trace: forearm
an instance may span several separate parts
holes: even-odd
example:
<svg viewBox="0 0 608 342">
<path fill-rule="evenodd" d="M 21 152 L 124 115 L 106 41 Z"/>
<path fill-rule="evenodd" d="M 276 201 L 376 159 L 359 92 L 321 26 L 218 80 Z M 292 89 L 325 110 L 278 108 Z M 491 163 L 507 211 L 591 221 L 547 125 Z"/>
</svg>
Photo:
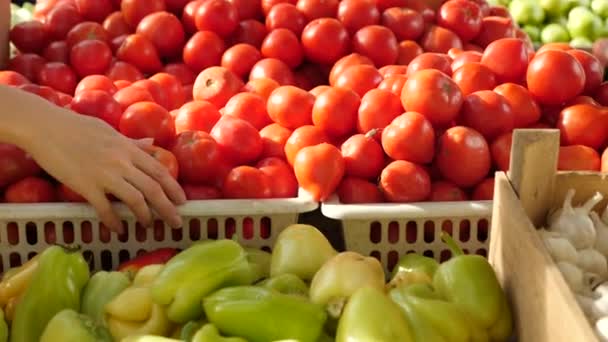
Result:
<svg viewBox="0 0 608 342">
<path fill-rule="evenodd" d="M 10 11 L 10 0 L 0 0 L 0 69 L 4 69 L 8 63 L 9 53 L 9 40 L 10 18 L 11 18 Z"/>
</svg>

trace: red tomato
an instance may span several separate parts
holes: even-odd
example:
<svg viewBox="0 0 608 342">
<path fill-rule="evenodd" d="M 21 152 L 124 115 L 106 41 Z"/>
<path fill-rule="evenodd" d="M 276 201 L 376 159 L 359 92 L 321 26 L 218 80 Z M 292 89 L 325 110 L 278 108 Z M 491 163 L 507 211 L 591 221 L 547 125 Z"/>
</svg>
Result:
<svg viewBox="0 0 608 342">
<path fill-rule="evenodd" d="M 182 25 L 179 19 L 173 14 L 166 12 L 155 12 L 144 17 L 137 26 L 136 32 L 145 36 L 155 47 L 158 53 L 162 57 L 172 57 L 178 55 L 184 46 L 185 40 L 185 33 Z"/>
<path fill-rule="evenodd" d="M 369 65 L 373 66 L 373 62 L 367 57 L 357 53 L 353 53 L 340 58 L 332 67 L 329 76 L 329 84 L 333 86 L 335 83 L 339 75 L 345 70 L 351 66 L 358 65 Z"/>
<path fill-rule="evenodd" d="M 261 6 L 261 2 L 256 0 L 229 0 L 233 4 L 237 11 L 239 20 L 253 19 L 257 18 L 261 15 L 262 11 Z M 186 2 L 189 0 L 185 0 Z"/>
<path fill-rule="evenodd" d="M 59 184 L 56 191 L 57 191 L 57 195 L 59 200 L 65 202 L 70 202 L 83 203 L 87 202 L 87 200 L 79 194 L 67 186 L 63 184 Z"/>
<path fill-rule="evenodd" d="M 372 130 L 382 130 L 404 111 L 398 96 L 386 90 L 376 89 L 370 91 L 362 97 L 358 111 L 357 130 L 361 133 L 366 133 Z M 375 138 L 379 139 L 380 135 Z"/>
<path fill-rule="evenodd" d="M 466 63 L 458 69 L 454 71 L 452 78 L 459 87 L 465 97 L 466 96 L 478 91 L 487 90 L 491 90 L 496 86 L 497 82 L 495 76 L 489 68 L 479 63 Z"/>
<path fill-rule="evenodd" d="M 196 13 L 201 4 L 205 1 L 203 0 L 194 0 L 188 2 L 184 7 L 182 14 L 181 19 L 185 32 L 190 35 L 194 34 L 197 30 L 195 20 Z"/>
<path fill-rule="evenodd" d="M 463 102 L 463 95 L 457 84 L 447 76 L 439 71 L 431 69 L 418 71 L 410 75 L 402 90 L 401 99 L 402 104 L 405 110 L 418 112 L 425 116 L 434 125 L 448 125 L 458 114 Z"/>
<path fill-rule="evenodd" d="M 266 16 L 268 15 L 272 7 L 281 3 L 289 3 L 295 5 L 297 2 L 297 0 L 262 0 L 261 2 L 262 12 L 263 10 L 263 15 Z"/>
<path fill-rule="evenodd" d="M 218 65 L 220 64 L 221 58 L 226 48 L 226 47 L 222 39 L 215 33 L 211 31 L 200 31 L 193 35 L 186 44 L 183 50 L 183 58 L 184 62 L 189 68 L 195 72 L 199 72 L 207 68 Z"/>
<path fill-rule="evenodd" d="M 176 77 L 180 81 L 182 85 L 189 85 L 193 84 L 195 80 L 195 76 L 194 72 L 189 69 L 185 64 L 181 63 L 174 63 L 170 64 L 164 65 L 163 72 L 170 74 Z"/>
<path fill-rule="evenodd" d="M 264 78 L 268 78 L 274 80 L 280 85 L 295 85 L 295 77 L 289 66 L 279 59 L 271 58 L 264 58 L 260 60 L 253 66 L 249 75 L 249 80 Z"/>
<path fill-rule="evenodd" d="M 376 88 L 381 83 L 383 79 L 378 70 L 373 65 L 355 65 L 346 69 L 341 73 L 339 75 L 335 83 L 336 87 L 353 90 L 355 92 L 361 97 L 365 95 L 369 91 Z"/>
<path fill-rule="evenodd" d="M 476 37 L 480 32 L 482 28 L 482 23 L 483 15 L 480 6 L 474 2 L 462 0 L 451 0 L 444 3 L 439 10 L 437 17 L 437 23 L 442 26 L 454 32 L 464 41 L 469 41 Z"/>
<path fill-rule="evenodd" d="M 339 2 L 336 18 L 340 20 L 351 35 L 358 31 L 360 29 L 366 26 L 379 24 L 380 20 L 380 13 L 376 6 L 375 1 L 369 0 L 343 0 Z"/>
<path fill-rule="evenodd" d="M 604 78 L 604 74 L 605 68 L 600 62 L 598 58 L 591 54 L 585 51 L 576 49 L 573 49 L 566 52 L 576 58 L 583 68 L 585 73 L 585 80 L 584 93 L 588 94 L 592 94 L 599 87 L 602 82 Z"/>
<path fill-rule="evenodd" d="M 109 44 L 111 40 L 110 34 L 106 30 L 103 26 L 96 22 L 86 21 L 78 24 L 71 28 L 67 34 L 65 41 L 67 42 L 67 46 L 71 48 L 77 44 L 82 41 L 89 40 L 99 40 Z"/>
<path fill-rule="evenodd" d="M 167 147 L 172 143 L 175 137 L 175 128 L 174 123 L 168 111 L 159 105 L 153 102 L 139 102 L 129 106 L 124 112 L 120 119 L 119 126 L 119 131 L 128 137 L 135 139 L 153 138 L 156 146 Z"/>
<path fill-rule="evenodd" d="M 346 140 L 341 146 L 341 152 L 344 159 L 345 167 L 345 175 L 367 179 L 374 179 L 378 177 L 384 165 L 384 153 L 380 144 L 374 139 L 373 134 L 355 134 Z"/>
<path fill-rule="evenodd" d="M 447 54 L 431 53 L 423 53 L 414 58 L 408 65 L 407 75 L 408 77 L 412 75 L 418 71 L 428 69 L 435 69 L 442 72 L 450 77 L 452 74 L 451 64 L 452 60 Z"/>
<path fill-rule="evenodd" d="M 281 60 L 291 68 L 294 68 L 301 64 L 303 57 L 303 52 L 297 36 L 292 31 L 282 28 L 271 30 L 262 43 L 261 50 L 262 55 L 267 58 L 275 58 Z"/>
<path fill-rule="evenodd" d="M 514 115 L 511 107 L 506 99 L 501 95 L 491 90 L 481 90 L 473 93 L 465 97 L 461 112 L 463 123 L 467 126 L 474 129 L 485 137 L 487 141 L 491 141 L 498 136 L 504 133 L 507 133 L 513 130 L 514 122 Z"/>
<path fill-rule="evenodd" d="M 608 148 L 606 148 L 602 154 L 601 157 L 601 172 L 608 172 Z"/>
<path fill-rule="evenodd" d="M 243 165 L 255 161 L 261 155 L 263 147 L 262 141 L 258 131 L 247 121 L 231 116 L 223 116 L 216 124 L 211 131 L 211 135 L 217 142 L 223 157 L 234 165 Z"/>
<path fill-rule="evenodd" d="M 266 100 L 259 95 L 252 93 L 244 92 L 235 95 L 228 101 L 224 108 L 223 115 L 230 115 L 244 120 L 250 123 L 254 127 L 259 130 L 271 122 L 266 109 Z"/>
<path fill-rule="evenodd" d="M 498 170 L 505 172 L 509 170 L 510 164 L 510 158 L 512 142 L 512 132 L 508 132 L 501 135 L 494 140 L 490 146 L 492 158 Z"/>
<path fill-rule="evenodd" d="M 344 204 L 383 203 L 384 199 L 382 193 L 377 185 L 367 180 L 353 177 L 346 176 L 341 182 L 336 192 L 337 192 L 340 202 Z"/>
<path fill-rule="evenodd" d="M 267 101 L 273 91 L 280 86 L 275 80 L 268 78 L 260 78 L 254 79 L 248 81 L 243 88 L 243 91 L 247 92 L 251 92 L 259 95 L 263 97 Z"/>
<path fill-rule="evenodd" d="M 546 51 L 553 50 L 568 51 L 572 49 L 572 47 L 568 44 L 570 43 L 560 42 L 557 42 L 553 43 L 543 44 L 536 52 L 537 55 L 542 53 Z"/>
<path fill-rule="evenodd" d="M 235 199 L 242 198 L 250 199 L 261 198 L 271 198 L 273 194 L 272 191 L 271 180 L 265 172 L 250 166 L 238 166 L 230 171 L 225 180 L 222 188 L 225 198 L 231 198 Z"/>
<path fill-rule="evenodd" d="M 114 85 L 117 89 L 118 90 L 125 88 L 131 85 L 133 83 L 125 80 L 118 80 L 113 82 Z"/>
<path fill-rule="evenodd" d="M 60 62 L 65 64 L 69 63 L 70 50 L 67 45 L 66 41 L 56 41 L 49 44 L 44 50 L 43 55 L 44 59 L 50 62 Z"/>
<path fill-rule="evenodd" d="M 396 118 L 387 126 L 382 130 L 382 146 L 387 155 L 395 160 L 405 160 L 413 163 L 422 164 L 430 163 L 433 159 L 435 150 L 435 134 L 432 124 L 422 114 L 415 112 L 406 112 Z"/>
<path fill-rule="evenodd" d="M 506 83 L 500 85 L 494 89 L 495 92 L 503 96 L 508 102 L 512 109 L 514 117 L 514 128 L 521 128 L 528 127 L 536 122 L 540 119 L 541 115 L 540 107 L 532 97 L 529 91 L 525 87 L 512 83 Z"/>
<path fill-rule="evenodd" d="M 206 0 L 197 8 L 195 16 L 195 23 L 198 30 L 201 31 L 207 30 L 212 31 L 222 37 L 227 37 L 237 29 L 239 21 L 238 13 L 236 7 L 230 2 L 226 0 Z"/>
<path fill-rule="evenodd" d="M 139 23 L 143 18 L 149 14 L 156 12 L 164 11 L 166 7 L 165 6 L 165 0 L 121 0 L 121 10 L 125 20 L 127 24 L 131 26 L 132 28 L 136 28 Z"/>
<path fill-rule="evenodd" d="M 601 169 L 601 161 L 600 156 L 597 151 L 590 147 L 582 145 L 572 145 L 570 146 L 561 146 L 559 149 L 558 170 L 563 171 L 595 171 L 599 172 Z"/>
<path fill-rule="evenodd" d="M 261 160 L 257 163 L 256 167 L 268 176 L 271 181 L 270 184 L 272 191 L 272 198 L 288 198 L 297 197 L 298 193 L 298 183 L 294 173 L 289 165 L 282 159 L 274 157 L 270 157 Z"/>
<path fill-rule="evenodd" d="M 504 38 L 515 38 L 515 31 L 512 19 L 496 16 L 487 16 L 482 19 L 482 27 L 480 33 L 474 38 L 473 42 L 483 48 L 487 47 L 491 42 Z"/>
<path fill-rule="evenodd" d="M 384 79 L 378 86 L 378 90 L 386 90 L 396 95 L 399 99 L 403 87 L 408 78 L 404 75 L 393 75 Z M 399 104 L 400 109 L 402 104 Z"/>
<path fill-rule="evenodd" d="M 382 25 L 393 31 L 398 41 L 409 40 L 417 40 L 423 33 L 425 24 L 422 15 L 418 12 L 408 8 L 393 7 L 387 9 L 382 13 L 381 20 Z"/>
<path fill-rule="evenodd" d="M 301 187 L 309 193 L 315 201 L 325 201 L 337 188 L 345 172 L 345 163 L 340 151 L 333 145 L 326 143 L 315 145 L 302 148 L 296 155 L 294 163 L 294 169 L 297 180 Z"/>
<path fill-rule="evenodd" d="M 426 30 L 421 39 L 421 45 L 424 50 L 428 52 L 446 53 L 453 48 L 462 49 L 463 45 L 459 37 L 453 32 L 447 29 L 440 26 L 435 26 L 433 25 Z"/>
<path fill-rule="evenodd" d="M 594 95 L 594 99 L 601 105 L 604 106 L 608 106 L 608 82 L 603 82 L 596 90 Z"/>
<path fill-rule="evenodd" d="M 448 180 L 461 187 L 469 187 L 477 184 L 488 175 L 491 167 L 491 159 L 488 145 L 484 137 L 478 132 L 473 129 L 461 126 L 455 126 L 447 130 L 439 139 L 436 159 L 439 170 L 444 179 Z"/>
<path fill-rule="evenodd" d="M 523 40 L 515 38 L 505 38 L 490 43 L 485 50 L 481 59 L 481 63 L 489 68 L 496 76 L 500 83 L 513 82 L 518 82 L 524 78 L 528 65 L 529 58 L 527 49 Z"/>
<path fill-rule="evenodd" d="M 407 71 L 407 66 L 405 65 L 388 65 L 378 69 L 378 70 L 384 79 L 390 76 L 397 74 L 405 75 Z"/>
<path fill-rule="evenodd" d="M 397 59 L 396 64 L 403 65 L 408 65 L 415 58 L 423 53 L 423 49 L 415 41 L 409 40 L 405 40 L 399 43 L 398 51 L 398 55 Z"/>
<path fill-rule="evenodd" d="M 60 105 L 60 100 L 58 95 L 56 91 L 49 87 L 45 86 L 40 86 L 33 84 L 25 84 L 17 87 L 19 89 L 34 94 L 40 97 L 45 99 L 53 104 Z"/>
<path fill-rule="evenodd" d="M 84 19 L 93 21 L 102 22 L 113 10 L 113 5 L 111 0 L 75 0 L 76 7 Z"/>
<path fill-rule="evenodd" d="M 183 189 L 187 199 L 190 200 L 201 200 L 218 199 L 222 198 L 222 194 L 220 190 L 215 187 L 206 185 L 182 184 Z"/>
<path fill-rule="evenodd" d="M 133 104 L 140 102 L 150 102 L 154 101 L 154 99 L 148 90 L 144 88 L 132 86 L 128 86 L 124 88 L 117 91 L 113 96 L 115 100 L 119 103 L 123 111 L 128 107 Z"/>
<path fill-rule="evenodd" d="M 270 32 L 276 29 L 281 28 L 288 29 L 299 37 L 307 21 L 303 13 L 299 11 L 295 5 L 290 3 L 281 3 L 272 7 L 265 20 L 266 29 Z"/>
<path fill-rule="evenodd" d="M 298 10 L 305 15 L 307 21 L 311 21 L 317 19 L 325 17 L 336 17 L 339 4 L 339 0 L 298 0 L 296 5 Z"/>
<path fill-rule="evenodd" d="M 188 131 L 201 131 L 209 133 L 213 127 L 221 117 L 221 115 L 214 105 L 206 101 L 192 101 L 183 105 L 178 111 L 175 117 L 175 126 L 177 134 Z"/>
<path fill-rule="evenodd" d="M 494 184 L 494 177 L 485 179 L 475 187 L 471 199 L 474 201 L 493 200 Z"/>
<path fill-rule="evenodd" d="M 348 53 L 349 47 L 349 37 L 348 32 L 341 22 L 332 18 L 319 18 L 308 23 L 303 30 L 301 37 L 301 41 L 305 55 L 309 61 L 318 63 L 331 65 Z"/>
<path fill-rule="evenodd" d="M 39 72 L 37 80 L 40 85 L 44 85 L 67 94 L 73 94 L 77 84 L 77 77 L 73 70 L 68 66 L 59 62 L 53 62 L 49 63 L 46 63 L 42 69 Z"/>
<path fill-rule="evenodd" d="M 129 63 L 133 65 L 143 72 L 148 73 L 158 72 L 162 67 L 161 61 L 156 49 L 150 40 L 143 35 L 138 33 L 127 36 L 126 38 L 117 50 L 116 55 L 118 59 Z"/>
<path fill-rule="evenodd" d="M 55 40 L 63 40 L 71 29 L 77 24 L 83 21 L 82 17 L 74 6 L 62 4 L 54 7 L 49 11 L 45 17 L 44 24 L 50 39 Z"/>
<path fill-rule="evenodd" d="M 358 111 L 360 103 L 360 98 L 356 93 L 351 90 L 333 87 L 316 96 L 312 112 L 312 120 L 315 126 L 318 126 L 330 136 L 336 137 L 340 137 L 353 132 L 356 126 Z"/>
<path fill-rule="evenodd" d="M 182 182 L 197 184 L 208 184 L 214 180 L 218 172 L 217 167 L 222 161 L 218 145 L 214 139 L 207 133 L 200 131 L 186 131 L 178 135 L 174 144 L 171 150 L 178 162 L 179 168 L 179 178 Z"/>
<path fill-rule="evenodd" d="M 263 40 L 267 34 L 267 30 L 265 25 L 256 20 L 252 19 L 248 19 L 240 22 L 236 30 L 233 35 L 232 40 L 234 44 L 242 43 L 246 43 L 251 45 L 257 48 L 260 48 Z"/>
<path fill-rule="evenodd" d="M 221 66 L 230 70 L 238 76 L 242 78 L 247 77 L 253 67 L 258 61 L 262 59 L 262 54 L 257 48 L 249 44 L 241 43 L 228 48 L 223 54 L 221 60 Z"/>
<path fill-rule="evenodd" d="M 208 101 L 218 108 L 223 108 L 230 98 L 239 92 L 243 86 L 241 79 L 229 70 L 223 67 L 209 67 L 201 72 L 197 77 L 193 89 L 193 98 L 196 100 L 203 100 Z"/>
<path fill-rule="evenodd" d="M 36 203 L 55 202 L 56 198 L 55 190 L 52 184 L 45 179 L 37 177 L 27 177 L 7 187 L 4 195 L 6 203 Z"/>
<path fill-rule="evenodd" d="M 117 129 L 122 115 L 122 109 L 120 104 L 107 92 L 100 90 L 82 90 L 76 94 L 72 101 L 70 108 L 78 113 L 95 117 L 103 120 L 115 128 Z"/>
<path fill-rule="evenodd" d="M 605 146 L 608 136 L 608 118 L 602 108 L 587 104 L 580 104 L 564 108 L 560 113 L 556 127 L 560 130 L 560 134 L 562 145 L 584 145 L 596 149 Z"/>
<path fill-rule="evenodd" d="M 116 11 L 109 15 L 103 22 L 102 26 L 107 32 L 111 38 L 114 38 L 123 35 L 127 35 L 133 33 L 132 29 L 126 22 L 123 15 L 121 11 Z"/>
<path fill-rule="evenodd" d="M 261 157 L 273 157 L 286 158 L 285 153 L 285 145 L 293 131 L 276 123 L 273 123 L 260 130 L 259 134 L 262 140 L 263 145 L 263 149 Z"/>
<path fill-rule="evenodd" d="M 46 63 L 45 59 L 40 56 L 36 54 L 27 53 L 25 54 L 19 54 L 10 59 L 8 65 L 8 70 L 11 70 L 21 74 L 31 81 L 36 81 L 39 73 Z"/>
<path fill-rule="evenodd" d="M 48 35 L 44 25 L 44 24 L 39 21 L 33 20 L 19 23 L 12 27 L 9 34 L 9 39 L 18 50 L 22 53 L 41 53 L 48 43 Z"/>
<path fill-rule="evenodd" d="M 323 130 L 316 126 L 306 125 L 295 129 L 285 143 L 285 147 L 284 149 L 286 158 L 289 164 L 293 165 L 299 151 L 304 147 L 313 146 L 323 143 L 329 143 L 329 138 Z"/>
<path fill-rule="evenodd" d="M 104 74 L 110 66 L 112 57 L 112 52 L 109 47 L 105 42 L 98 40 L 87 40 L 77 43 L 72 49 L 70 55 L 70 62 L 79 77 L 83 77 L 95 74 Z"/>
<path fill-rule="evenodd" d="M 310 93 L 315 96 L 315 98 L 321 94 L 323 92 L 331 88 L 331 86 L 327 85 L 320 85 L 310 90 L 309 93 Z"/>
<path fill-rule="evenodd" d="M 28 154 L 23 150 L 14 145 L 8 144 L 0 143 L 0 187 L 4 188 L 6 186 L 27 177 L 39 175 L 42 170 L 29 154 Z"/>
<path fill-rule="evenodd" d="M 145 151 L 164 166 L 168 171 L 171 176 L 175 179 L 179 178 L 178 177 L 178 171 L 179 169 L 178 162 L 174 154 L 170 151 L 157 146 L 149 146 L 144 148 Z"/>
<path fill-rule="evenodd" d="M 453 58 L 451 65 L 451 70 L 454 71 L 456 70 L 465 64 L 470 63 L 476 63 L 481 62 L 482 54 L 476 51 L 464 51 L 460 53 L 459 53 L 455 56 Z"/>
<path fill-rule="evenodd" d="M 156 74 L 148 79 L 158 84 L 166 94 L 168 105 L 167 109 L 171 110 L 176 109 L 182 106 L 185 102 L 185 96 L 183 87 L 180 81 L 176 77 L 172 75 L 167 73 L 162 72 Z"/>
<path fill-rule="evenodd" d="M 381 174 L 379 185 L 386 199 L 391 202 L 399 202 L 403 203 L 424 201 L 429 198 L 431 191 L 431 183 L 430 176 L 423 167 L 407 161 L 402 160 L 398 160 L 392 162 L 384 168 Z"/>
<path fill-rule="evenodd" d="M 26 77 L 17 72 L 10 70 L 0 70 L 0 84 L 11 86 L 18 86 L 31 83 Z"/>
<path fill-rule="evenodd" d="M 439 181 L 431 183 L 431 193 L 429 197 L 429 201 L 440 202 L 463 201 L 469 200 L 467 194 L 461 189 L 455 185 L 449 182 L 443 181 Z"/>
<path fill-rule="evenodd" d="M 165 109 L 170 110 L 169 105 L 168 93 L 166 91 L 160 84 L 150 79 L 145 79 L 134 82 L 131 86 L 145 89 L 149 92 L 156 103 L 160 105 Z"/>
<path fill-rule="evenodd" d="M 565 51 L 549 50 L 537 55 L 530 61 L 526 76 L 527 80 L 527 86 L 531 94 L 542 104 L 557 105 L 570 100 L 578 95 L 583 91 L 585 84 L 585 71 L 577 59 Z"/>
<path fill-rule="evenodd" d="M 369 57 L 373 62 L 376 67 L 381 67 L 386 65 L 395 64 L 399 52 L 399 48 L 397 40 L 393 32 L 388 28 L 378 25 L 371 25 L 362 28 L 355 33 L 352 39 L 352 45 L 353 51 Z"/>
</svg>

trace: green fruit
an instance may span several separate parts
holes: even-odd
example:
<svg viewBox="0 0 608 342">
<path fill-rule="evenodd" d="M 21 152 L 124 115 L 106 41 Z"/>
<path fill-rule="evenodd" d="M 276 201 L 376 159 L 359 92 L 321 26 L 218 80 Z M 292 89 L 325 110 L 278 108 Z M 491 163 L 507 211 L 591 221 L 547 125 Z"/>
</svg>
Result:
<svg viewBox="0 0 608 342">
<path fill-rule="evenodd" d="M 572 48 L 581 49 L 591 49 L 593 45 L 592 41 L 586 38 L 578 37 L 576 37 L 571 40 L 569 44 Z"/>
<path fill-rule="evenodd" d="M 574 8 L 569 12 L 568 17 L 567 29 L 571 37 L 579 37 L 586 38 L 593 40 L 602 35 L 603 31 L 603 20 L 585 7 L 579 6 Z"/>
<path fill-rule="evenodd" d="M 559 17 L 563 16 L 566 12 L 568 8 L 568 0 L 539 0 L 539 4 L 544 11 L 551 17 Z"/>
<path fill-rule="evenodd" d="M 559 24 L 553 23 L 544 27 L 541 32 L 541 42 L 545 44 L 557 42 L 566 42 L 570 41 L 570 37 L 566 28 Z"/>
<path fill-rule="evenodd" d="M 608 18 L 608 0 L 592 0 L 591 4 L 591 8 L 594 13 L 602 17 L 603 18 Z"/>
<path fill-rule="evenodd" d="M 541 31 L 539 27 L 531 25 L 526 25 L 522 27 L 524 28 L 523 29 L 533 42 L 538 42 L 540 41 Z"/>
<path fill-rule="evenodd" d="M 543 22 L 545 18 L 545 13 L 541 6 L 534 0 L 513 0 L 509 6 L 509 10 L 514 20 L 521 24 L 539 24 Z"/>
</svg>

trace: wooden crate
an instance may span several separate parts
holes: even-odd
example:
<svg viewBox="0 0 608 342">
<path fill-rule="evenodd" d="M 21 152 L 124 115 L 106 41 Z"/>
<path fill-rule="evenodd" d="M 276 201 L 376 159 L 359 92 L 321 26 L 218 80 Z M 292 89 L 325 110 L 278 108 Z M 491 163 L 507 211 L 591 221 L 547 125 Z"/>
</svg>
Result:
<svg viewBox="0 0 608 342">
<path fill-rule="evenodd" d="M 502 172 L 496 173 L 489 259 L 495 268 L 502 285 L 510 299 L 515 319 L 517 340 L 523 342 L 575 342 L 599 341 L 574 296 L 545 247 L 535 227 L 542 227 L 551 208 L 561 206 L 566 192 L 571 188 L 576 189 L 575 204 L 581 203 L 598 191 L 608 200 L 608 182 L 605 174 L 589 172 L 556 172 L 559 147 L 559 130 L 515 130 L 511 155 L 511 165 L 508 175 Z M 604 210 L 607 201 L 605 200 L 594 209 Z"/>
</svg>

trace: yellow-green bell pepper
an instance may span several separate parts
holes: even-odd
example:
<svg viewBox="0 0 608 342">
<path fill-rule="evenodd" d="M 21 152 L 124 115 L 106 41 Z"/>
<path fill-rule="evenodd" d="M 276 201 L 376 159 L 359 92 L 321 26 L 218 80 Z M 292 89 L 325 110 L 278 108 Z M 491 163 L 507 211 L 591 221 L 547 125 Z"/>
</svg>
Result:
<svg viewBox="0 0 608 342">
<path fill-rule="evenodd" d="M 4 312 L 0 308 L 0 342 L 6 342 L 8 341 L 9 329 L 8 325 L 4 317 Z"/>
<path fill-rule="evenodd" d="M 260 249 L 254 248 L 247 248 L 246 246 L 245 250 L 247 255 L 247 259 L 251 268 L 252 276 L 252 281 L 255 282 L 270 276 L 271 253 L 265 251 Z"/>
<path fill-rule="evenodd" d="M 277 291 L 284 294 L 297 295 L 308 297 L 309 289 L 307 284 L 301 279 L 295 275 L 291 274 L 282 274 L 275 277 L 270 278 L 266 279 L 256 285 L 260 286 Z"/>
<path fill-rule="evenodd" d="M 110 334 L 106 328 L 98 324 L 90 317 L 79 313 L 70 309 L 66 309 L 55 315 L 48 323 L 40 339 L 40 342 L 112 342 L 113 340 Z"/>
<path fill-rule="evenodd" d="M 96 273 L 91 277 L 84 290 L 82 298 L 81 309 L 81 313 L 89 316 L 98 324 L 105 325 L 105 306 L 113 299 L 128 287 L 131 282 L 127 274 L 122 272 L 111 272 L 101 271 Z"/>
</svg>

